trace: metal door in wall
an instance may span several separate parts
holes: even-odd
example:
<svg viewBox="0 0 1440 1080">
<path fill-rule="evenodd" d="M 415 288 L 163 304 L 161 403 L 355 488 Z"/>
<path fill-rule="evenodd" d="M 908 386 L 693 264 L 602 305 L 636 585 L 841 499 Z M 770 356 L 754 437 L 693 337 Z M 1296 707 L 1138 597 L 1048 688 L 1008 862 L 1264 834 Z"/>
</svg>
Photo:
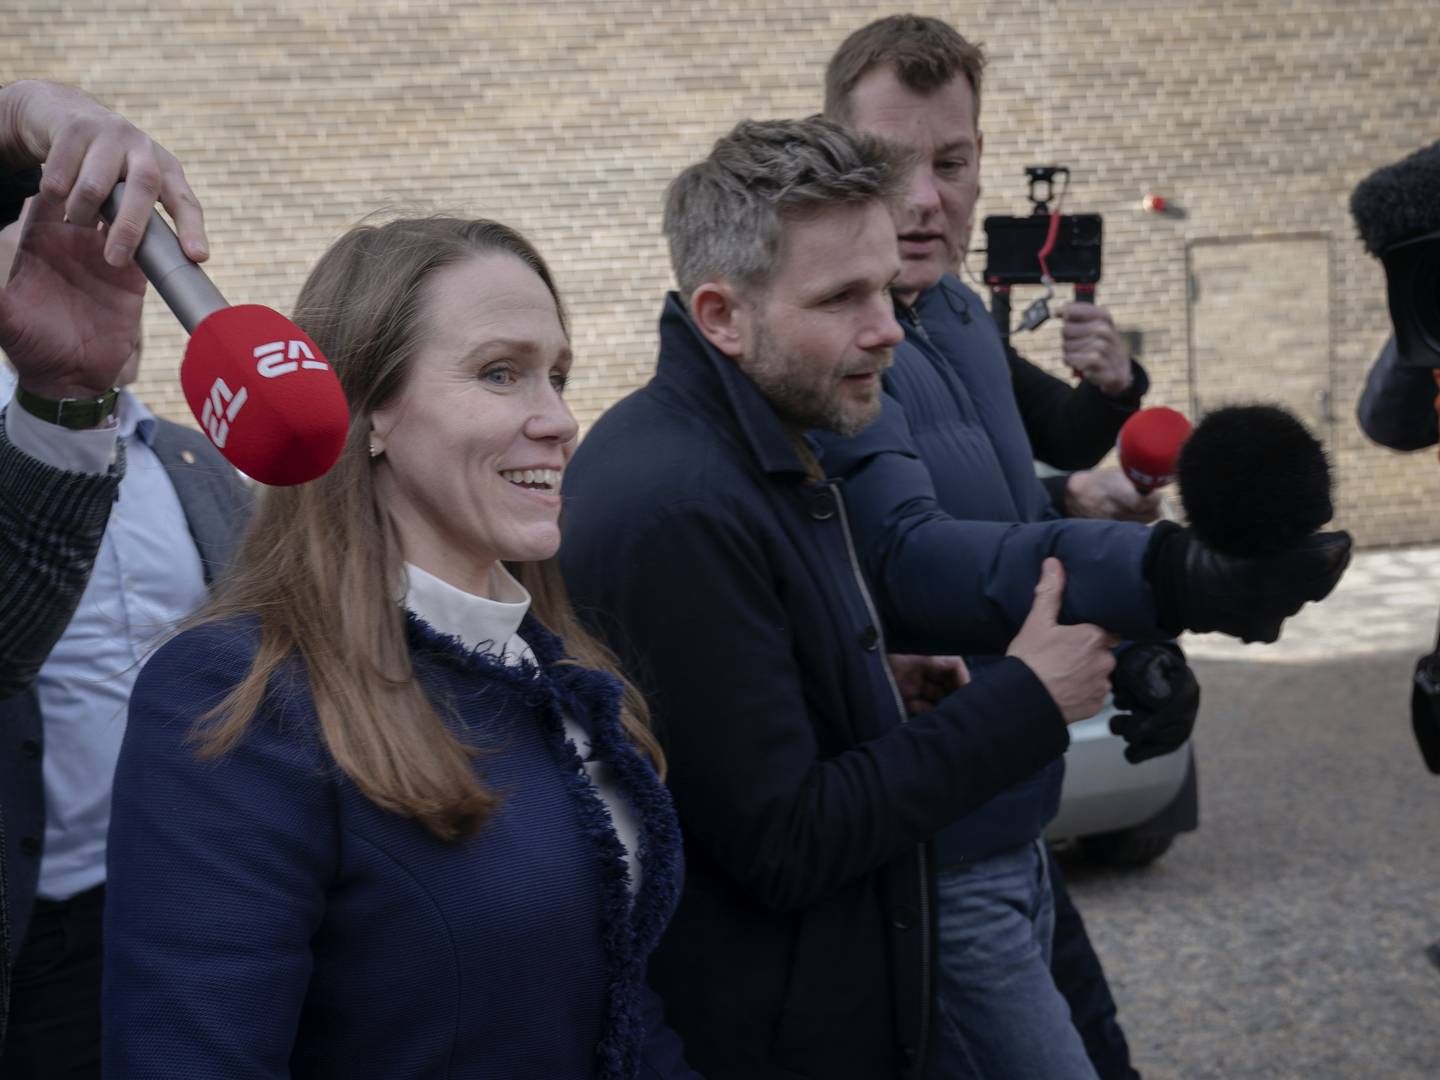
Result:
<svg viewBox="0 0 1440 1080">
<path fill-rule="evenodd" d="M 1206 411 L 1227 404 L 1262 402 L 1283 405 L 1302 419 L 1322 442 L 1329 442 L 1333 415 L 1330 240 L 1324 235 L 1304 234 L 1275 237 L 1192 241 L 1186 249 L 1189 278 L 1190 385 L 1192 417 L 1198 420 Z"/>
</svg>

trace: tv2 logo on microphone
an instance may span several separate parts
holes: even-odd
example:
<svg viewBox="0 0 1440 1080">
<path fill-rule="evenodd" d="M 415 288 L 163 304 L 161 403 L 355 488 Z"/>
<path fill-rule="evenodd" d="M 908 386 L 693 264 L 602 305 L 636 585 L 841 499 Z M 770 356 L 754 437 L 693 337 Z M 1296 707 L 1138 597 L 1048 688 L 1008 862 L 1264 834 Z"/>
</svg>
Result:
<svg viewBox="0 0 1440 1080">
<path fill-rule="evenodd" d="M 291 340 L 287 342 L 277 341 L 258 346 L 253 351 L 254 358 L 258 361 L 257 370 L 260 375 L 269 378 L 275 378 L 296 371 L 298 366 L 307 369 L 327 370 L 329 365 L 324 361 L 316 359 L 314 353 L 304 341 Z"/>
<path fill-rule="evenodd" d="M 248 398 L 248 390 L 243 385 L 237 393 L 231 391 L 223 377 L 217 377 L 202 410 L 201 420 L 212 443 L 221 450 L 225 447 L 231 423 L 238 414 Z"/>
<path fill-rule="evenodd" d="M 268 342 L 252 349 L 257 373 L 266 378 L 277 378 L 301 369 L 328 370 L 328 363 L 317 358 L 306 342 L 298 340 Z M 230 389 L 223 377 L 216 377 L 202 411 L 201 421 L 214 445 L 221 450 L 225 447 L 231 425 L 248 399 L 248 389 L 242 385 L 237 392 Z"/>
</svg>

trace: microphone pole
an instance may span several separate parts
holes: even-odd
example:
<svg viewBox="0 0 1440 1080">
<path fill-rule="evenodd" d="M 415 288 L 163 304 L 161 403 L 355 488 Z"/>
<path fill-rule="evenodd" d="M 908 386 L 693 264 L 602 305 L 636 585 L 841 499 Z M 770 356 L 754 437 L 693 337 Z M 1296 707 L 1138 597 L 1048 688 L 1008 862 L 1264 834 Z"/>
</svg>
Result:
<svg viewBox="0 0 1440 1080">
<path fill-rule="evenodd" d="M 204 272 L 183 253 L 176 235 L 153 208 L 134 260 L 190 336 L 180 370 L 180 385 L 191 411 L 216 450 L 245 475 L 266 484 L 279 486 L 304 483 L 323 475 L 339 459 L 351 421 L 343 388 L 318 347 L 303 330 L 278 312 L 259 305 L 230 305 Z M 117 185 L 101 207 L 102 215 L 112 224 L 123 195 L 124 183 Z"/>
<path fill-rule="evenodd" d="M 157 211 L 153 209 L 134 257 L 137 265 L 188 333 L 192 334 L 204 317 L 230 305 L 202 269 L 185 255 L 176 236 Z M 108 223 L 112 223 L 118 213 L 126 184 L 120 181 L 102 205 L 100 212 Z"/>
</svg>

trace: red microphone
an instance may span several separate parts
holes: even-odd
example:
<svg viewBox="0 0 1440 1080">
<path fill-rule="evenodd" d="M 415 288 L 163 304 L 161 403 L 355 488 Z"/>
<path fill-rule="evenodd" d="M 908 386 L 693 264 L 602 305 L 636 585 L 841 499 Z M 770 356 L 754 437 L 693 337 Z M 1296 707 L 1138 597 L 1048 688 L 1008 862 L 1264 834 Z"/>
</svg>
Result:
<svg viewBox="0 0 1440 1080">
<path fill-rule="evenodd" d="M 1117 447 L 1121 468 L 1140 493 L 1145 495 L 1176 480 L 1180 451 L 1192 431 L 1191 423 L 1180 412 L 1164 407 L 1153 407 L 1139 410 L 1127 420 L 1119 432 Z"/>
<path fill-rule="evenodd" d="M 203 431 L 224 457 L 243 473 L 266 485 L 285 486 L 308 482 L 326 473 L 340 456 L 351 420 L 341 385 L 319 348 L 297 325 L 276 311 L 257 305 L 230 306 L 201 269 L 184 255 L 177 238 L 154 210 L 134 259 L 191 336 L 179 374 L 184 394 Z M 112 222 L 125 186 L 119 183 L 101 210 Z"/>
<path fill-rule="evenodd" d="M 179 377 L 187 401 L 213 445 L 242 472 L 267 485 L 284 486 L 305 483 L 327 472 L 339 457 L 349 429 L 349 413 L 341 385 L 315 343 L 293 322 L 271 309 L 256 304 L 222 308 L 205 317 L 195 329 L 186 350 Z"/>
</svg>

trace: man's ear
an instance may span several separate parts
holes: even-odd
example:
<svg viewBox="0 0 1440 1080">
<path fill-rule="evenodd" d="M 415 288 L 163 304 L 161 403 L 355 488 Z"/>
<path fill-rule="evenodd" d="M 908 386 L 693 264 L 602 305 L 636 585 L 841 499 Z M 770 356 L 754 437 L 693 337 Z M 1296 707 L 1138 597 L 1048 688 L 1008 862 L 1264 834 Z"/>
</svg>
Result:
<svg viewBox="0 0 1440 1080">
<path fill-rule="evenodd" d="M 726 356 L 737 360 L 743 356 L 750 337 L 751 307 L 728 281 L 705 282 L 697 287 L 690 298 L 689 307 L 692 318 L 706 339 Z"/>
</svg>

